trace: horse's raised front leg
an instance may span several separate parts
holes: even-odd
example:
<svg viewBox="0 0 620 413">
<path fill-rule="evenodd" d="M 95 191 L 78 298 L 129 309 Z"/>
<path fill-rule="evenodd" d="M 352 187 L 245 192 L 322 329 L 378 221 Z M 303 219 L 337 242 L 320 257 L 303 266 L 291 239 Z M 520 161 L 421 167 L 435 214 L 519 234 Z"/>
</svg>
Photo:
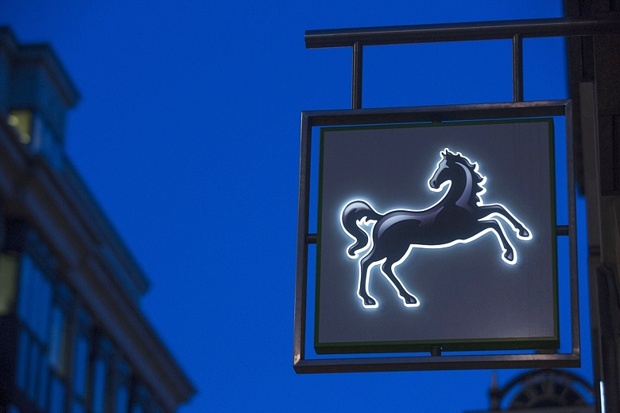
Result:
<svg viewBox="0 0 620 413">
<path fill-rule="evenodd" d="M 368 294 L 368 280 L 370 264 L 371 264 L 375 261 L 372 261 L 372 251 L 360 259 L 359 264 L 359 278 L 358 295 L 362 301 L 364 308 L 377 308 L 378 304 L 376 300 Z"/>
<path fill-rule="evenodd" d="M 478 219 L 488 217 L 492 215 L 496 215 L 500 217 L 510 224 L 514 228 L 518 238 L 528 240 L 532 238 L 532 234 L 525 225 L 521 222 L 506 208 L 502 205 L 498 204 L 492 204 L 488 205 L 484 205 L 479 207 L 478 212 Z"/>
<path fill-rule="evenodd" d="M 496 235 L 502 247 L 503 251 L 502 259 L 509 264 L 513 265 L 517 262 L 516 258 L 516 254 L 513 247 L 508 240 L 505 235 L 501 225 L 497 221 L 493 220 L 483 220 L 478 222 L 484 227 L 483 231 L 487 229 L 491 229 Z"/>
<path fill-rule="evenodd" d="M 397 259 L 392 258 L 388 257 L 381 266 L 381 269 L 384 275 L 386 276 L 397 291 L 398 292 L 406 307 L 416 307 L 420 304 L 418 299 L 406 289 L 400 280 L 395 274 L 393 270 L 395 262 L 397 262 L 401 257 Z"/>
</svg>

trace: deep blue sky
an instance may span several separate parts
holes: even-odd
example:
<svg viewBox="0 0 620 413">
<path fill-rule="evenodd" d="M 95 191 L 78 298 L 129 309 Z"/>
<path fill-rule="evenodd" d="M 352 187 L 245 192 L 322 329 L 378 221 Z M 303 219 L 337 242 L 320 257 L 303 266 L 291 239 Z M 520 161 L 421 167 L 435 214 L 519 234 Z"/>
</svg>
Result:
<svg viewBox="0 0 620 413">
<path fill-rule="evenodd" d="M 68 154 L 153 283 L 141 307 L 198 389 L 198 394 L 180 413 L 256 411 L 311 412 L 399 411 L 448 413 L 488 407 L 487 391 L 491 375 L 490 371 L 385 373 L 297 376 L 292 369 L 293 306 L 294 298 L 300 111 L 350 107 L 351 49 L 305 50 L 304 30 L 317 29 L 554 17 L 562 16 L 561 0 L 431 0 L 262 1 L 78 1 L 8 0 L 0 4 L 0 23 L 11 26 L 20 42 L 50 42 L 83 96 L 78 106 L 70 114 L 66 136 Z M 510 41 L 398 46 L 365 49 L 364 107 L 494 102 L 512 100 Z M 525 100 L 565 98 L 564 47 L 560 39 L 525 40 Z M 502 384 L 515 375 L 514 371 L 499 371 Z M 590 377 L 587 361 L 582 373 Z"/>
</svg>

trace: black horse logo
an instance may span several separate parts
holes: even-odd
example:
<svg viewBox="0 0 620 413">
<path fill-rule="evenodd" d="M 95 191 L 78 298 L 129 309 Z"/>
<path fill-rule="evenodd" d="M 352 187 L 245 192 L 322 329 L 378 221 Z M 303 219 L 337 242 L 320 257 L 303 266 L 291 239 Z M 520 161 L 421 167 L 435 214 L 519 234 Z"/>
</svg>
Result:
<svg viewBox="0 0 620 413">
<path fill-rule="evenodd" d="M 513 229 L 520 240 L 532 240 L 532 233 L 502 204 L 484 204 L 481 197 L 486 191 L 485 187 L 486 177 L 478 173 L 478 166 L 460 153 L 453 153 L 448 148 L 440 153 L 441 159 L 427 184 L 433 192 L 441 192 L 445 186 L 449 186 L 443 197 L 433 206 L 421 211 L 407 210 L 393 210 L 383 214 L 378 213 L 364 200 L 355 200 L 345 206 L 341 214 L 341 224 L 346 233 L 356 241 L 348 248 L 347 253 L 351 259 L 357 259 L 362 251 L 367 251 L 359 261 L 359 280 L 358 295 L 366 308 L 377 308 L 379 303 L 368 293 L 368 284 L 369 272 L 374 265 L 379 265 L 384 276 L 390 281 L 407 307 L 419 307 L 419 299 L 407 290 L 394 272 L 395 268 L 407 258 L 413 248 L 447 248 L 459 243 L 468 243 L 489 232 L 494 233 L 502 249 L 502 260 L 508 264 L 513 265 L 517 262 L 517 252 L 507 237 L 498 218 L 505 220 Z M 361 227 L 374 223 L 371 243 L 367 231 Z"/>
</svg>

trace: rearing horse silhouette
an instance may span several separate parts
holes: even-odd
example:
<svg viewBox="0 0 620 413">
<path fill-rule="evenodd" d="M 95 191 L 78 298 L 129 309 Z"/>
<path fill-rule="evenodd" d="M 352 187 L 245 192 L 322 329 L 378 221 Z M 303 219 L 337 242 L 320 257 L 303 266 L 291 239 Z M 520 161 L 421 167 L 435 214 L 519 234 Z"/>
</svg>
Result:
<svg viewBox="0 0 620 413">
<path fill-rule="evenodd" d="M 346 233 L 356 241 L 348 248 L 347 253 L 351 259 L 357 259 L 361 251 L 368 250 L 359 261 L 359 280 L 358 295 L 365 308 L 377 308 L 379 303 L 368 293 L 369 272 L 373 266 L 380 264 L 381 271 L 397 291 L 407 307 L 419 307 L 419 300 L 407 290 L 394 272 L 395 268 L 407 258 L 413 248 L 447 248 L 459 243 L 468 243 L 487 233 L 491 232 L 495 234 L 502 249 L 502 259 L 508 264 L 514 265 L 517 261 L 517 252 L 507 238 L 498 217 L 510 224 L 519 239 L 526 240 L 532 239 L 532 233 L 502 204 L 484 204 L 480 196 L 486 192 L 485 186 L 486 178 L 478 172 L 478 164 L 472 162 L 460 153 L 453 153 L 447 148 L 440 153 L 441 159 L 427 184 L 433 192 L 439 192 L 448 185 L 448 189 L 442 198 L 432 206 L 422 211 L 406 210 L 393 210 L 383 214 L 378 213 L 364 200 L 355 200 L 346 205 L 341 214 L 341 224 Z M 372 232 L 372 242 L 370 242 L 367 231 L 360 226 L 369 224 L 375 222 Z"/>
</svg>

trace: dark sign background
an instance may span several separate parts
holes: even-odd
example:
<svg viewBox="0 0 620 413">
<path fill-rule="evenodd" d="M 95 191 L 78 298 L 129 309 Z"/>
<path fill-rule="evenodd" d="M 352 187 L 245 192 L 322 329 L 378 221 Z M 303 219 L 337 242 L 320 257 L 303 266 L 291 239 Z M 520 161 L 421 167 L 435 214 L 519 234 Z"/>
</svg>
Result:
<svg viewBox="0 0 620 413">
<path fill-rule="evenodd" d="M 552 168 L 553 123 L 551 119 L 523 121 L 377 127 L 323 128 L 321 132 L 321 164 L 315 348 L 320 353 L 360 351 L 425 350 L 436 345 L 449 349 L 557 348 L 558 344 L 554 192 Z M 394 270 L 407 289 L 421 301 L 420 307 L 405 307 L 394 288 L 382 274 L 378 266 L 372 267 L 369 277 L 369 293 L 380 303 L 377 309 L 364 308 L 358 294 L 358 259 L 347 258 L 346 250 L 353 241 L 340 226 L 340 215 L 344 206 L 352 200 L 363 199 L 381 214 L 394 209 L 423 210 L 436 203 L 445 194 L 431 191 L 426 184 L 441 158 L 440 153 L 445 148 L 461 153 L 479 165 L 479 171 L 486 179 L 483 204 L 502 203 L 534 234 L 531 240 L 518 239 L 510 224 L 498 219 L 519 257 L 516 265 L 509 265 L 501 259 L 502 249 L 495 234 L 489 233 L 471 242 L 441 249 L 416 249 Z"/>
</svg>

